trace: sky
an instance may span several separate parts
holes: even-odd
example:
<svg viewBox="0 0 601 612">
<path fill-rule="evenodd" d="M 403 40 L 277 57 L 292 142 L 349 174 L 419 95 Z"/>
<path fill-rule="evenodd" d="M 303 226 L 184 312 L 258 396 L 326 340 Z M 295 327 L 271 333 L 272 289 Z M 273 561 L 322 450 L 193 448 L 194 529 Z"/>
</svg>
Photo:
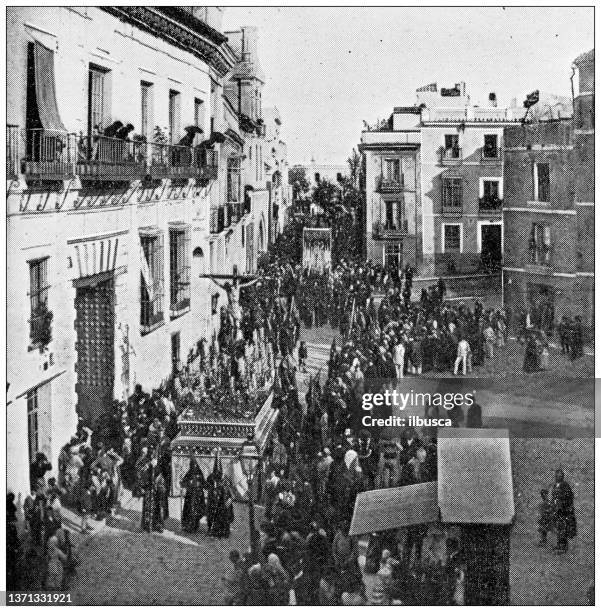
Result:
<svg viewBox="0 0 601 612">
<path fill-rule="evenodd" d="M 308 162 L 313 156 L 318 163 L 344 163 L 359 141 L 364 119 L 369 123 L 390 116 L 393 107 L 414 104 L 416 87 L 434 82 L 443 88 L 465 80 L 472 103 L 486 105 L 489 92 L 496 92 L 500 106 L 509 105 L 514 96 L 521 103 L 529 92 L 538 89 L 542 92 L 571 96 L 570 83 L 571 63 L 578 55 L 594 46 L 594 16 L 592 7 L 548 7 L 534 8 L 512 7 L 381 7 L 226 7 L 222 29 L 229 30 L 245 25 L 259 27 L 258 57 L 267 78 L 262 97 L 264 106 L 277 106 L 282 116 L 282 136 L 288 145 L 288 156 L 290 164 Z"/>
</svg>

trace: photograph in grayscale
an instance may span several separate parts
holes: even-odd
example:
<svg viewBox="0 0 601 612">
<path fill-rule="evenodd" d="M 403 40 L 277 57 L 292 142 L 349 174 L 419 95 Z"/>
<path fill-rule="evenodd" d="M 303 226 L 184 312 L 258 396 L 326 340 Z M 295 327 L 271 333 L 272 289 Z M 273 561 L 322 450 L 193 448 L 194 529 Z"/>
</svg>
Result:
<svg viewBox="0 0 601 612">
<path fill-rule="evenodd" d="M 379 7 L 36 6 L 6 7 L 6 237 L 7 241 L 6 576 L 1 577 L 7 605 L 287 605 L 594 605 L 594 394 L 595 390 L 594 319 L 594 7 Z"/>
</svg>

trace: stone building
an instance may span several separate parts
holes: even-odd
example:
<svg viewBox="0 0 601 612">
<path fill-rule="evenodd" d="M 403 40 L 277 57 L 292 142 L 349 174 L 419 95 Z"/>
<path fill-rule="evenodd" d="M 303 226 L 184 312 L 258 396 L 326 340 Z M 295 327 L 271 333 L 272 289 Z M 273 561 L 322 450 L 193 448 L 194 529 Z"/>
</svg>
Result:
<svg viewBox="0 0 601 612">
<path fill-rule="evenodd" d="M 504 227 L 506 239 L 504 266 L 504 296 L 506 304 L 515 312 L 522 311 L 529 312 L 532 324 L 550 331 L 565 316 L 581 316 L 585 325 L 592 331 L 594 327 L 594 50 L 575 58 L 573 65 L 575 81 L 574 118 L 532 122 L 506 130 Z"/>
<path fill-rule="evenodd" d="M 261 149 L 263 131 L 257 87 L 262 81 L 255 50 L 240 42 L 245 30 L 227 36 L 220 31 L 222 10 L 214 7 L 12 7 L 7 12 L 7 146 L 8 454 L 8 487 L 23 494 L 29 490 L 28 465 L 38 450 L 46 454 L 55 468 L 59 451 L 81 424 L 92 426 L 116 399 L 126 399 L 138 382 L 149 391 L 166 379 L 197 351 L 199 339 L 210 339 L 219 324 L 219 310 L 227 301 L 215 284 L 201 274 L 254 271 L 259 253 L 267 247 L 267 191 L 260 161 L 254 165 L 249 152 Z M 228 94 L 232 84 L 239 88 L 234 99 Z"/>
<path fill-rule="evenodd" d="M 515 122 L 507 109 L 497 107 L 496 94 L 490 93 L 488 106 L 480 107 L 471 103 L 463 82 L 451 88 L 440 88 L 434 83 L 417 89 L 417 99 L 413 106 L 395 108 L 390 118 L 363 131 L 360 147 L 366 161 L 366 243 L 367 257 L 376 262 L 387 263 L 394 260 L 403 268 L 407 263 L 417 270 L 418 276 L 428 278 L 450 275 L 477 275 L 500 267 L 503 249 L 502 212 L 503 188 L 503 129 Z"/>
</svg>

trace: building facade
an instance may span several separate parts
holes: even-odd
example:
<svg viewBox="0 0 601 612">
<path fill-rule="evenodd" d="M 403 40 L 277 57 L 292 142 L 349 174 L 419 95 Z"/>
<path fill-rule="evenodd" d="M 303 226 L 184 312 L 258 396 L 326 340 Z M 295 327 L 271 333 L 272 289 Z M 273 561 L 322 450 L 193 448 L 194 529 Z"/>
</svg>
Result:
<svg viewBox="0 0 601 612">
<path fill-rule="evenodd" d="M 594 51 L 589 51 L 574 60 L 574 70 L 577 75 L 573 118 L 531 122 L 507 130 L 505 135 L 506 145 L 505 167 L 506 189 L 504 216 L 506 243 L 504 266 L 504 300 L 514 312 L 529 312 L 532 325 L 551 331 L 563 316 L 580 316 L 591 332 L 594 328 Z"/>
<path fill-rule="evenodd" d="M 264 109 L 265 135 L 263 156 L 267 187 L 269 195 L 269 231 L 270 241 L 274 241 L 283 230 L 289 220 L 289 210 L 291 203 L 291 189 L 289 183 L 289 169 L 287 157 L 287 144 L 282 140 L 281 133 L 282 120 L 279 110 L 275 107 Z"/>
<path fill-rule="evenodd" d="M 457 274 L 472 275 L 500 268 L 503 249 L 502 211 L 503 189 L 503 129 L 514 122 L 508 109 L 496 107 L 496 95 L 491 93 L 488 107 L 480 107 L 471 104 L 463 82 L 445 90 L 433 84 L 418 89 L 415 106 L 395 108 L 390 118 L 363 131 L 360 147 L 366 162 L 366 256 L 375 262 L 388 263 L 394 260 L 400 266 L 411 265 L 422 278 Z"/>
<path fill-rule="evenodd" d="M 44 452 L 55 466 L 60 449 L 82 424 L 93 427 L 114 401 L 128 398 L 137 383 L 153 389 L 196 354 L 200 339 L 210 339 L 219 326 L 220 309 L 228 303 L 216 284 L 202 275 L 254 271 L 259 253 L 267 248 L 267 190 L 248 156 L 249 147 L 262 143 L 259 97 L 243 84 L 235 104 L 228 92 L 232 82 L 239 86 L 241 66 L 258 65 L 257 57 L 221 32 L 221 8 L 135 7 L 69 8 L 23 7 L 8 10 L 7 164 L 8 405 L 8 483 L 15 492 L 29 492 L 29 464 L 37 452 Z M 253 105 L 251 114 L 240 111 Z"/>
</svg>

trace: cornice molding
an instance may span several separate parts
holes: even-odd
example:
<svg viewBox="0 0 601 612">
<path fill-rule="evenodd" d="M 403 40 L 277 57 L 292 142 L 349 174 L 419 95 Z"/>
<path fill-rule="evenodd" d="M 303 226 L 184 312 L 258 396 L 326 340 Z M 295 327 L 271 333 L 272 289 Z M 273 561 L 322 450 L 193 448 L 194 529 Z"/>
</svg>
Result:
<svg viewBox="0 0 601 612">
<path fill-rule="evenodd" d="M 101 6 L 102 10 L 153 35 L 158 37 L 181 49 L 192 53 L 212 68 L 223 78 L 237 62 L 237 58 L 233 52 L 227 44 L 227 38 L 203 22 L 187 14 L 184 22 L 182 12 L 165 7 L 123 6 Z"/>
</svg>

